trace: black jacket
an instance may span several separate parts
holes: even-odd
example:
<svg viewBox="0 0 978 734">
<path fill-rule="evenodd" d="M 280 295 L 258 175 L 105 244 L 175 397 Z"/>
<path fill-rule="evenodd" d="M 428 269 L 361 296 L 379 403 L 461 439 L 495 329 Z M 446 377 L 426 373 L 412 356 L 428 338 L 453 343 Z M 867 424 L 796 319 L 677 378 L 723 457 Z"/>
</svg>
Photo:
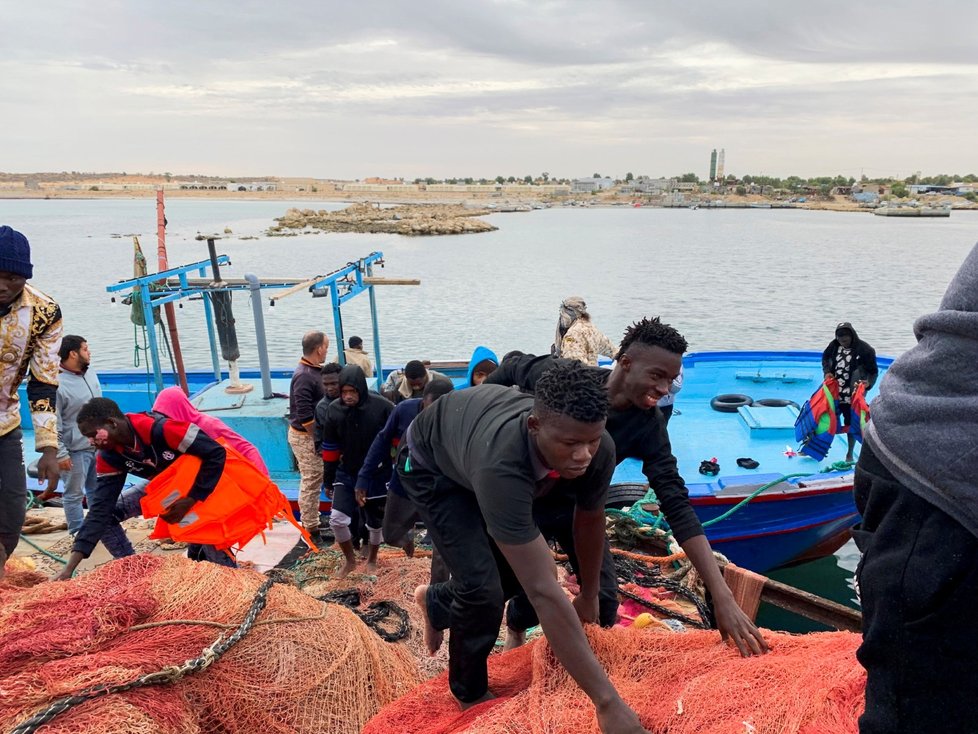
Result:
<svg viewBox="0 0 978 734">
<path fill-rule="evenodd" d="M 851 376 L 853 385 L 860 380 L 866 380 L 868 389 L 872 388 L 878 377 L 879 372 L 877 364 L 875 349 L 869 344 L 859 338 L 857 333 L 849 322 L 843 322 L 837 327 L 836 332 L 843 329 L 848 329 L 853 335 L 852 346 L 853 356 Z M 836 337 L 827 346 L 822 355 L 822 368 L 824 374 L 835 374 L 835 357 L 840 344 Z"/>
<path fill-rule="evenodd" d="M 360 400 L 356 406 L 349 407 L 343 403 L 342 397 L 333 401 L 328 405 L 322 427 L 322 456 L 324 463 L 324 483 L 330 487 L 336 479 L 339 471 L 341 479 L 352 487 L 375 437 L 384 427 L 395 406 L 390 401 L 375 393 L 369 393 L 363 370 L 359 366 L 350 364 L 342 369 L 339 376 L 340 389 L 350 385 L 354 386 L 359 394 Z M 389 453 L 381 463 L 387 464 L 376 472 L 378 476 L 389 477 L 392 469 Z"/>
<path fill-rule="evenodd" d="M 642 461 L 643 473 L 656 493 L 661 508 L 679 544 L 692 537 L 704 534 L 701 524 L 690 503 L 686 486 L 678 470 L 677 460 L 673 454 L 664 417 L 659 409 L 641 410 L 633 405 L 623 410 L 610 409 L 605 428 L 615 442 L 617 464 L 630 457 Z M 526 392 L 533 392 L 537 381 L 543 373 L 558 363 L 574 361 L 547 355 L 538 357 L 525 355 L 506 358 L 487 379 L 486 383 L 517 387 Z M 611 375 L 611 370 L 593 367 L 604 381 Z"/>
</svg>

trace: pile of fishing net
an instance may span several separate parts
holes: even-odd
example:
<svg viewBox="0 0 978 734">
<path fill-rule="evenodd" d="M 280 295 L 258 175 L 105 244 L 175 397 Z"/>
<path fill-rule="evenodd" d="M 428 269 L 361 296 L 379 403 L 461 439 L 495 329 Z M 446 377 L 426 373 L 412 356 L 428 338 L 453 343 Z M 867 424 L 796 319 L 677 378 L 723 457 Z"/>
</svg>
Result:
<svg viewBox="0 0 978 734">
<path fill-rule="evenodd" d="M 405 557 L 403 550 L 382 546 L 378 555 L 378 569 L 376 574 L 362 573 L 363 567 L 341 580 L 335 577 L 345 561 L 342 553 L 334 549 L 308 554 L 297 561 L 287 573 L 292 583 L 309 595 L 342 603 L 348 598 L 343 595 L 350 590 L 358 592 L 360 614 L 369 613 L 370 604 L 383 604 L 387 618 L 373 625 L 379 634 L 397 629 L 401 613 L 406 614 L 408 622 L 407 629 L 398 643 L 406 647 L 415 662 L 422 677 L 427 679 L 448 669 L 447 645 L 435 656 L 429 655 L 423 641 L 424 620 L 414 598 L 414 591 L 419 586 L 430 582 L 431 552 L 419 548 L 413 557 Z"/>
<path fill-rule="evenodd" d="M 138 555 L 109 563 L 68 583 L 46 582 L 26 589 L 6 582 L 0 588 L 0 730 L 6 731 L 49 706 L 55 700 L 93 686 L 122 684 L 159 671 L 170 681 L 88 700 L 70 709 L 43 727 L 42 732 L 106 732 L 268 734 L 277 732 L 354 733 L 385 704 L 404 694 L 421 680 L 406 648 L 383 641 L 350 610 L 339 604 L 325 604 L 288 585 L 271 582 L 259 574 L 176 557 Z M 252 627 L 212 665 L 203 655 L 199 671 L 180 677 L 184 662 L 198 657 L 221 636 L 232 637 L 263 592 L 268 600 Z"/>
<path fill-rule="evenodd" d="M 721 643 L 717 631 L 669 632 L 656 627 L 633 627 L 604 630 L 591 626 L 587 632 L 593 649 L 622 697 L 637 711 L 644 726 L 654 734 L 752 734 L 794 732 L 802 734 L 855 734 L 864 702 L 865 673 L 854 659 L 860 636 L 843 632 L 796 635 L 764 632 L 772 651 L 763 657 L 741 658 L 735 649 Z M 499 697 L 461 713 L 449 691 L 445 674 L 429 681 L 384 708 L 364 727 L 364 734 L 391 734 L 398 731 L 419 734 L 579 734 L 598 731 L 593 705 L 556 660 L 544 638 L 505 654 L 489 657 L 490 688 Z"/>
</svg>

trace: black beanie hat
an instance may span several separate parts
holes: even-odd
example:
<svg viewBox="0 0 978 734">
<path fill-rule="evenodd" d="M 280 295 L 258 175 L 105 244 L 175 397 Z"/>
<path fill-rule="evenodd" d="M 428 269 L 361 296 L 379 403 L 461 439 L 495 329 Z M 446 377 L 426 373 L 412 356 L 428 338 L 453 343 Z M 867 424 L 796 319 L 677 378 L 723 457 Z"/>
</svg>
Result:
<svg viewBox="0 0 978 734">
<path fill-rule="evenodd" d="M 21 276 L 29 280 L 33 274 L 33 268 L 30 258 L 30 247 L 27 239 L 24 235 L 8 226 L 4 225 L 0 227 L 0 271 L 10 272 Z"/>
</svg>

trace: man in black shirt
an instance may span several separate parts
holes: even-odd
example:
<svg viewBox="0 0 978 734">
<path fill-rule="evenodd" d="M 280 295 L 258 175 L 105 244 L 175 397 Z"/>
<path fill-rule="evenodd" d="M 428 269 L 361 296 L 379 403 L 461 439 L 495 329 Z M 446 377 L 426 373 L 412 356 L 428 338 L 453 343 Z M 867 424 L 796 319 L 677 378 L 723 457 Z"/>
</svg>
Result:
<svg viewBox="0 0 978 734">
<path fill-rule="evenodd" d="M 396 464 L 401 483 L 418 510 L 451 573 L 450 581 L 417 588 L 415 596 L 426 618 L 425 640 L 432 655 L 439 649 L 443 629 L 450 629 L 449 686 L 464 709 L 493 697 L 488 688 L 486 659 L 494 646 L 505 601 L 524 589 L 538 614 L 550 645 L 559 660 L 595 704 L 602 732 L 645 732 L 635 715 L 613 687 L 589 647 L 579 622 L 597 622 L 599 577 L 605 534 L 604 504 L 614 465 L 614 445 L 604 429 L 608 406 L 607 394 L 593 376 L 578 364 L 558 366 L 540 379 L 535 397 L 492 385 L 448 394 L 418 416 L 409 427 Z M 555 490 L 574 497 L 573 540 L 581 568 L 581 592 L 571 604 L 556 579 L 553 557 L 533 518 L 534 499 Z"/>
<path fill-rule="evenodd" d="M 718 627 L 723 639 L 732 639 L 743 656 L 765 652 L 767 647 L 758 629 L 736 603 L 722 576 L 702 527 L 689 502 L 688 493 L 672 452 L 665 421 L 655 404 L 666 394 L 680 370 L 687 343 L 677 330 L 655 318 L 643 319 L 626 329 L 613 370 L 595 370 L 606 383 L 611 405 L 606 428 L 615 442 L 617 463 L 627 458 L 637 458 L 643 462 L 643 470 L 675 537 L 702 578 L 712 598 Z M 485 383 L 520 387 L 524 391 L 533 392 L 543 374 L 565 360 L 524 355 L 505 359 Z M 602 625 L 614 624 L 617 607 L 617 580 L 609 548 L 603 561 L 601 597 Z M 548 506 L 538 507 L 548 536 L 559 541 L 567 534 L 570 514 L 556 497 L 541 503 Z M 535 620 L 525 597 L 512 599 L 507 613 L 507 625 L 512 636 L 520 637 Z"/>
</svg>

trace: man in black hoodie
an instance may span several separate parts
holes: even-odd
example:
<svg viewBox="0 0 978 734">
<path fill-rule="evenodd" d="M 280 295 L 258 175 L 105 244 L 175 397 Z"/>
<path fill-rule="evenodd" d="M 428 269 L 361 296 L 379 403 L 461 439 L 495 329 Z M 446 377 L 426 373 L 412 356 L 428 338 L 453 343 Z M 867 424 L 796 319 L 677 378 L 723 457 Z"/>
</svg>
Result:
<svg viewBox="0 0 978 734">
<path fill-rule="evenodd" d="M 359 512 L 363 512 L 369 536 L 367 572 L 375 571 L 378 548 L 382 540 L 382 527 L 386 494 L 386 478 L 390 476 L 392 467 L 389 455 L 382 457 L 382 467 L 373 475 L 378 478 L 366 488 L 356 489 L 356 480 L 374 438 L 383 427 L 394 408 L 394 404 L 377 394 L 368 392 L 365 374 L 358 365 L 346 365 L 339 376 L 340 397 L 328 405 L 322 427 L 322 452 L 325 491 L 333 498 L 329 524 L 346 559 L 346 564 L 338 575 L 342 579 L 356 568 L 356 562 L 351 527 Z"/>
<path fill-rule="evenodd" d="M 838 381 L 840 395 L 839 408 L 842 415 L 844 425 L 849 426 L 851 421 L 851 397 L 857 385 L 861 382 L 866 383 L 866 391 L 872 388 L 878 378 L 878 369 L 875 349 L 868 343 L 860 339 L 850 322 L 842 322 L 836 327 L 835 336 L 823 352 L 822 365 L 826 378 L 832 376 Z M 854 459 L 855 436 L 849 433 L 846 461 L 851 463 Z"/>
<path fill-rule="evenodd" d="M 856 573 L 863 611 L 863 642 L 856 655 L 867 671 L 865 711 L 859 722 L 862 734 L 917 732 L 978 732 L 978 637 L 975 633 L 975 610 L 978 606 L 978 351 L 978 245 L 971 252 L 946 292 L 937 312 L 920 317 L 913 326 L 918 344 L 896 359 L 880 383 L 880 394 L 874 401 L 854 479 L 854 496 L 862 521 L 853 530 L 853 538 L 863 555 Z"/>
</svg>

